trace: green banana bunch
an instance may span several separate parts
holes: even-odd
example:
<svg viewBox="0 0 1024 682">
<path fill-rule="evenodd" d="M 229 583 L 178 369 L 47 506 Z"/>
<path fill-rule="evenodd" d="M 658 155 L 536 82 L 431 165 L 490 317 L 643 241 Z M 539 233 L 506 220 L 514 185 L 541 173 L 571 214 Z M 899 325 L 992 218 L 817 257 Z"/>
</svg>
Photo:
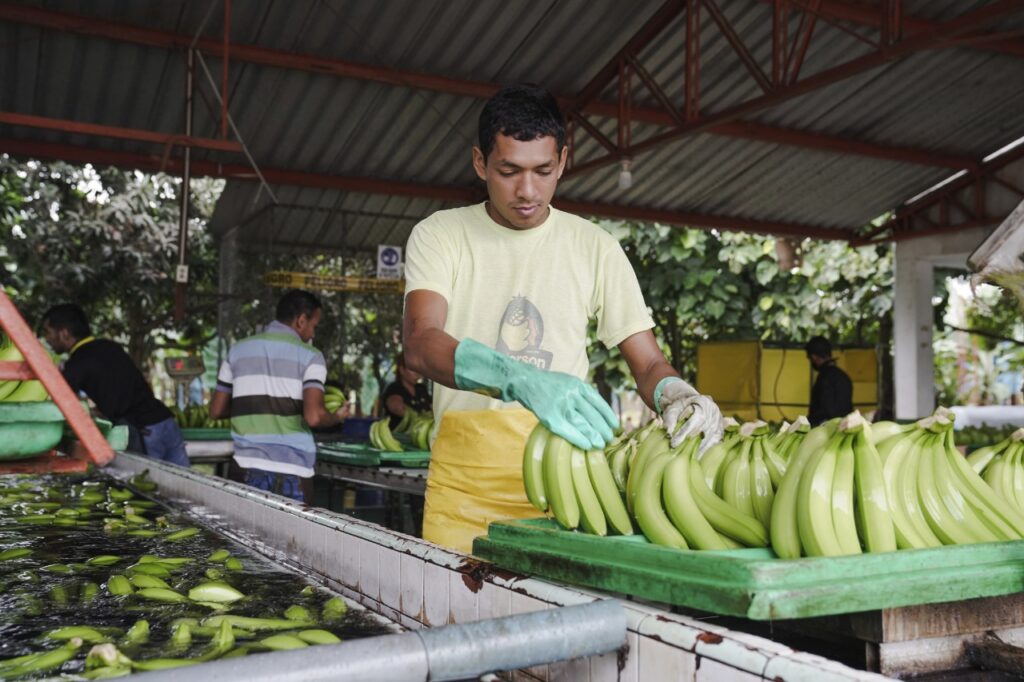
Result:
<svg viewBox="0 0 1024 682">
<path fill-rule="evenodd" d="M 40 381 L 36 380 L 0 380 L 0 402 L 35 402 L 48 400 L 50 396 Z M 24 356 L 9 337 L 5 337 L 0 346 L 0 361 L 24 361 Z M 56 357 L 51 352 L 51 357 L 56 363 Z"/>
<path fill-rule="evenodd" d="M 373 422 L 370 428 L 369 435 L 371 444 L 375 449 L 395 452 L 401 452 L 405 450 L 393 435 L 389 427 L 387 418 L 383 418 Z"/>
<path fill-rule="evenodd" d="M 347 401 L 342 389 L 332 385 L 326 385 L 324 391 L 324 403 L 326 411 L 333 413 L 338 411 Z"/>
<path fill-rule="evenodd" d="M 784 422 L 782 428 L 773 436 L 769 440 L 776 454 L 785 461 L 788 461 L 790 457 L 796 450 L 811 429 L 810 424 L 805 416 L 799 416 L 791 425 Z"/>
<path fill-rule="evenodd" d="M 415 447 L 420 450 L 430 450 L 430 440 L 434 425 L 433 419 L 417 418 L 413 425 L 408 429 L 408 433 Z"/>
<path fill-rule="evenodd" d="M 628 535 L 634 531 L 604 450 L 582 451 L 538 423 L 531 433 L 524 448 L 523 477 L 527 498 L 540 511 L 550 513 L 564 528 L 572 530 L 582 525 L 584 532 L 606 536 L 610 529 L 619 534 Z"/>
</svg>

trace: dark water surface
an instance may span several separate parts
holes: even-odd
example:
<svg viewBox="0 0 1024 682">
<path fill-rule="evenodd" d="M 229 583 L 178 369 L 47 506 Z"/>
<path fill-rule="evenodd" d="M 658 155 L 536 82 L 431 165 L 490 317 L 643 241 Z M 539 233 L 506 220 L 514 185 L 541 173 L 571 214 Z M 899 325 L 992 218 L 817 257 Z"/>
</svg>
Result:
<svg viewBox="0 0 1024 682">
<path fill-rule="evenodd" d="M 4 659 L 52 649 L 63 643 L 43 637 L 45 633 L 62 626 L 81 625 L 117 629 L 109 631 L 110 640 L 131 659 L 195 657 L 210 647 L 209 637 L 194 635 L 190 648 L 175 650 L 169 644 L 172 622 L 180 618 L 202 619 L 221 613 L 259 617 L 284 618 L 284 611 L 291 605 L 302 605 L 319 621 L 323 604 L 334 595 L 320 588 L 303 591 L 311 583 L 238 544 L 203 527 L 191 538 L 176 541 L 165 539 L 170 532 L 195 526 L 193 520 L 135 489 L 131 501 L 113 500 L 110 493 L 131 488 L 101 475 L 0 476 L 0 551 L 26 547 L 33 552 L 24 558 L 0 560 L 0 667 Z M 193 559 L 162 579 L 174 590 L 187 596 L 189 589 L 211 579 L 204 574 L 209 568 L 223 573 L 221 579 L 247 596 L 221 611 L 190 602 L 169 604 L 147 600 L 137 595 L 113 596 L 105 585 L 112 574 L 130 575 L 141 555 L 188 558 Z M 330 631 L 344 640 L 389 633 L 386 625 L 366 611 L 354 609 L 335 621 L 306 626 Z M 149 622 L 151 636 L 146 644 L 126 644 L 122 634 L 142 618 Z M 87 643 L 62 668 L 35 676 L 81 672 L 91 644 Z M 240 570 L 227 570 L 223 562 L 209 561 L 210 554 L 223 548 L 243 564 Z M 41 525 L 19 522 L 26 517 L 45 519 L 47 514 L 60 514 L 53 519 L 74 519 L 75 525 Z M 131 507 L 137 519 L 125 520 L 124 506 L 138 500 L 155 502 L 151 508 Z M 101 555 L 117 555 L 120 559 L 111 566 L 88 565 L 88 559 Z M 236 646 L 243 646 L 278 632 L 258 632 L 250 639 L 237 638 Z M 126 532 L 135 529 L 157 531 L 157 537 L 136 537 Z M 89 582 L 99 587 L 91 599 Z"/>
</svg>

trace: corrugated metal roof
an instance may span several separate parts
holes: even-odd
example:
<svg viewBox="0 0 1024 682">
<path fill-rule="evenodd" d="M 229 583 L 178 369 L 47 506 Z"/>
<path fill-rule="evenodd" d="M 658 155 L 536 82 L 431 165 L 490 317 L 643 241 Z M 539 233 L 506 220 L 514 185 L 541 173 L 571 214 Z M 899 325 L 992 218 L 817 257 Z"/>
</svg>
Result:
<svg viewBox="0 0 1024 682">
<path fill-rule="evenodd" d="M 382 0 L 309 0 L 286 3 L 234 2 L 232 12 L 233 42 L 482 82 L 534 81 L 562 95 L 578 92 L 662 6 L 661 0 L 520 0 Z M 426 185 L 472 187 L 477 183 L 469 162 L 482 100 L 424 89 L 237 62 L 231 64 L 231 113 L 258 166 Z M 563 199 L 846 229 L 860 226 L 949 175 L 949 169 L 700 133 L 669 142 L 634 159 L 632 189 L 618 190 L 616 165 L 565 179 L 558 190 Z M 918 53 L 755 113 L 744 120 L 803 131 L 980 158 L 1024 134 L 1024 58 L 961 47 Z M 182 131 L 183 58 L 178 51 L 0 21 L 0 110 L 171 133 Z M 231 180 L 218 204 L 212 227 L 221 233 L 240 225 L 251 245 L 317 245 L 330 250 L 372 249 L 377 243 L 403 243 L 415 221 L 448 204 L 440 200 L 274 185 L 277 207 L 251 182 Z M 48 0 L 21 4 L 188 35 L 220 36 L 222 17 L 219 3 Z M 761 91 L 706 10 L 702 16 L 701 111 L 715 113 L 757 96 Z M 854 35 L 878 36 L 863 26 L 819 19 L 800 75 L 812 75 L 875 49 Z M 641 52 L 640 61 L 677 107 L 683 104 L 685 24 L 681 15 Z M 772 5 L 754 0 L 718 0 L 719 7 L 764 69 L 771 61 Z M 155 154 L 151 144 L 0 125 L 0 136 L 79 145 L 104 150 Z M 992 3 L 981 0 L 906 0 L 903 13 L 941 22 Z M 198 72 L 194 133 L 215 138 L 219 111 L 203 73 Z M 581 132 L 574 152 L 577 163 L 604 155 L 604 148 Z M 633 77 L 633 104 L 658 109 L 658 99 Z M 193 159 L 239 163 L 238 155 L 195 149 Z M 633 142 L 665 130 L 652 124 L 633 123 Z M 1024 28 L 1024 11 L 989 28 L 1005 31 Z M 589 118 L 614 140 L 616 122 Z M 219 59 L 204 57 L 216 80 L 221 73 Z M 795 36 L 800 22 L 794 13 L 788 27 Z M 602 96 L 614 101 L 614 84 Z"/>
</svg>

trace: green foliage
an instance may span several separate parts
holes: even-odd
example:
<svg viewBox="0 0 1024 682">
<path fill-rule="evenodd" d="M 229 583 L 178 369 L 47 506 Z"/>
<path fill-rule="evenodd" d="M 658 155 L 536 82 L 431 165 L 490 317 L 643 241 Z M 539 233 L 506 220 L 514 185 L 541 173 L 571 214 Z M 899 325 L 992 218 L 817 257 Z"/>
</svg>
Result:
<svg viewBox="0 0 1024 682">
<path fill-rule="evenodd" d="M 837 343 L 867 344 L 879 340 L 879 320 L 892 312 L 892 251 L 886 246 L 871 246 L 855 249 L 843 242 L 800 241 L 797 245 L 800 264 L 788 270 L 780 270 L 775 238 L 758 235 L 697 230 L 656 225 L 604 221 L 599 224 L 619 239 L 635 270 L 656 326 L 655 333 L 670 362 L 686 377 L 694 378 L 697 343 L 708 340 L 757 339 L 778 342 L 802 343 L 815 334 L 824 334 Z M 610 351 L 593 342 L 590 349 L 591 363 L 597 383 L 611 389 L 631 385 L 627 369 L 616 348 Z"/>
<path fill-rule="evenodd" d="M 179 179 L 168 176 L 70 165 L 62 162 L 18 162 L 0 154 L 0 256 L 3 260 L 2 283 L 31 324 L 54 302 L 75 301 L 87 312 L 97 333 L 125 342 L 135 361 L 142 365 L 157 347 L 184 338 L 199 340 L 211 337 L 215 322 L 216 258 L 213 243 L 204 227 L 223 183 L 201 179 L 193 181 L 188 260 L 190 271 L 187 319 L 174 322 L 173 274 L 177 259 Z"/>
</svg>

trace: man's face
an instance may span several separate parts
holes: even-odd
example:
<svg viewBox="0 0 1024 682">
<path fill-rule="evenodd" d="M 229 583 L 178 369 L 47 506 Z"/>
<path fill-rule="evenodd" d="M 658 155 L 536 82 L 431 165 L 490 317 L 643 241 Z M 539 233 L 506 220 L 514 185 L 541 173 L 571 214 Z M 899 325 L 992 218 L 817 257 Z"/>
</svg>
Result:
<svg viewBox="0 0 1024 682">
<path fill-rule="evenodd" d="M 508 136 L 497 134 L 494 147 L 486 160 L 478 147 L 473 148 L 473 164 L 478 176 L 486 182 L 489 198 L 487 209 L 492 219 L 505 227 L 518 230 L 530 229 L 543 223 L 549 213 L 549 206 L 566 161 L 566 149 L 558 150 L 555 137 L 547 136 L 528 141 L 520 141 Z"/>
<path fill-rule="evenodd" d="M 315 328 L 319 324 L 321 317 L 321 309 L 316 309 L 312 315 L 300 314 L 293 323 L 293 327 L 300 337 L 302 341 L 308 343 L 314 338 Z"/>
<path fill-rule="evenodd" d="M 47 343 L 54 352 L 54 353 L 61 354 L 68 351 L 73 344 L 66 329 L 56 329 L 50 325 L 48 321 L 44 321 L 42 328 L 44 338 Z"/>
<path fill-rule="evenodd" d="M 819 369 L 827 362 L 828 358 L 821 356 L 813 354 L 808 354 L 807 356 L 810 362 L 815 369 Z"/>
</svg>

